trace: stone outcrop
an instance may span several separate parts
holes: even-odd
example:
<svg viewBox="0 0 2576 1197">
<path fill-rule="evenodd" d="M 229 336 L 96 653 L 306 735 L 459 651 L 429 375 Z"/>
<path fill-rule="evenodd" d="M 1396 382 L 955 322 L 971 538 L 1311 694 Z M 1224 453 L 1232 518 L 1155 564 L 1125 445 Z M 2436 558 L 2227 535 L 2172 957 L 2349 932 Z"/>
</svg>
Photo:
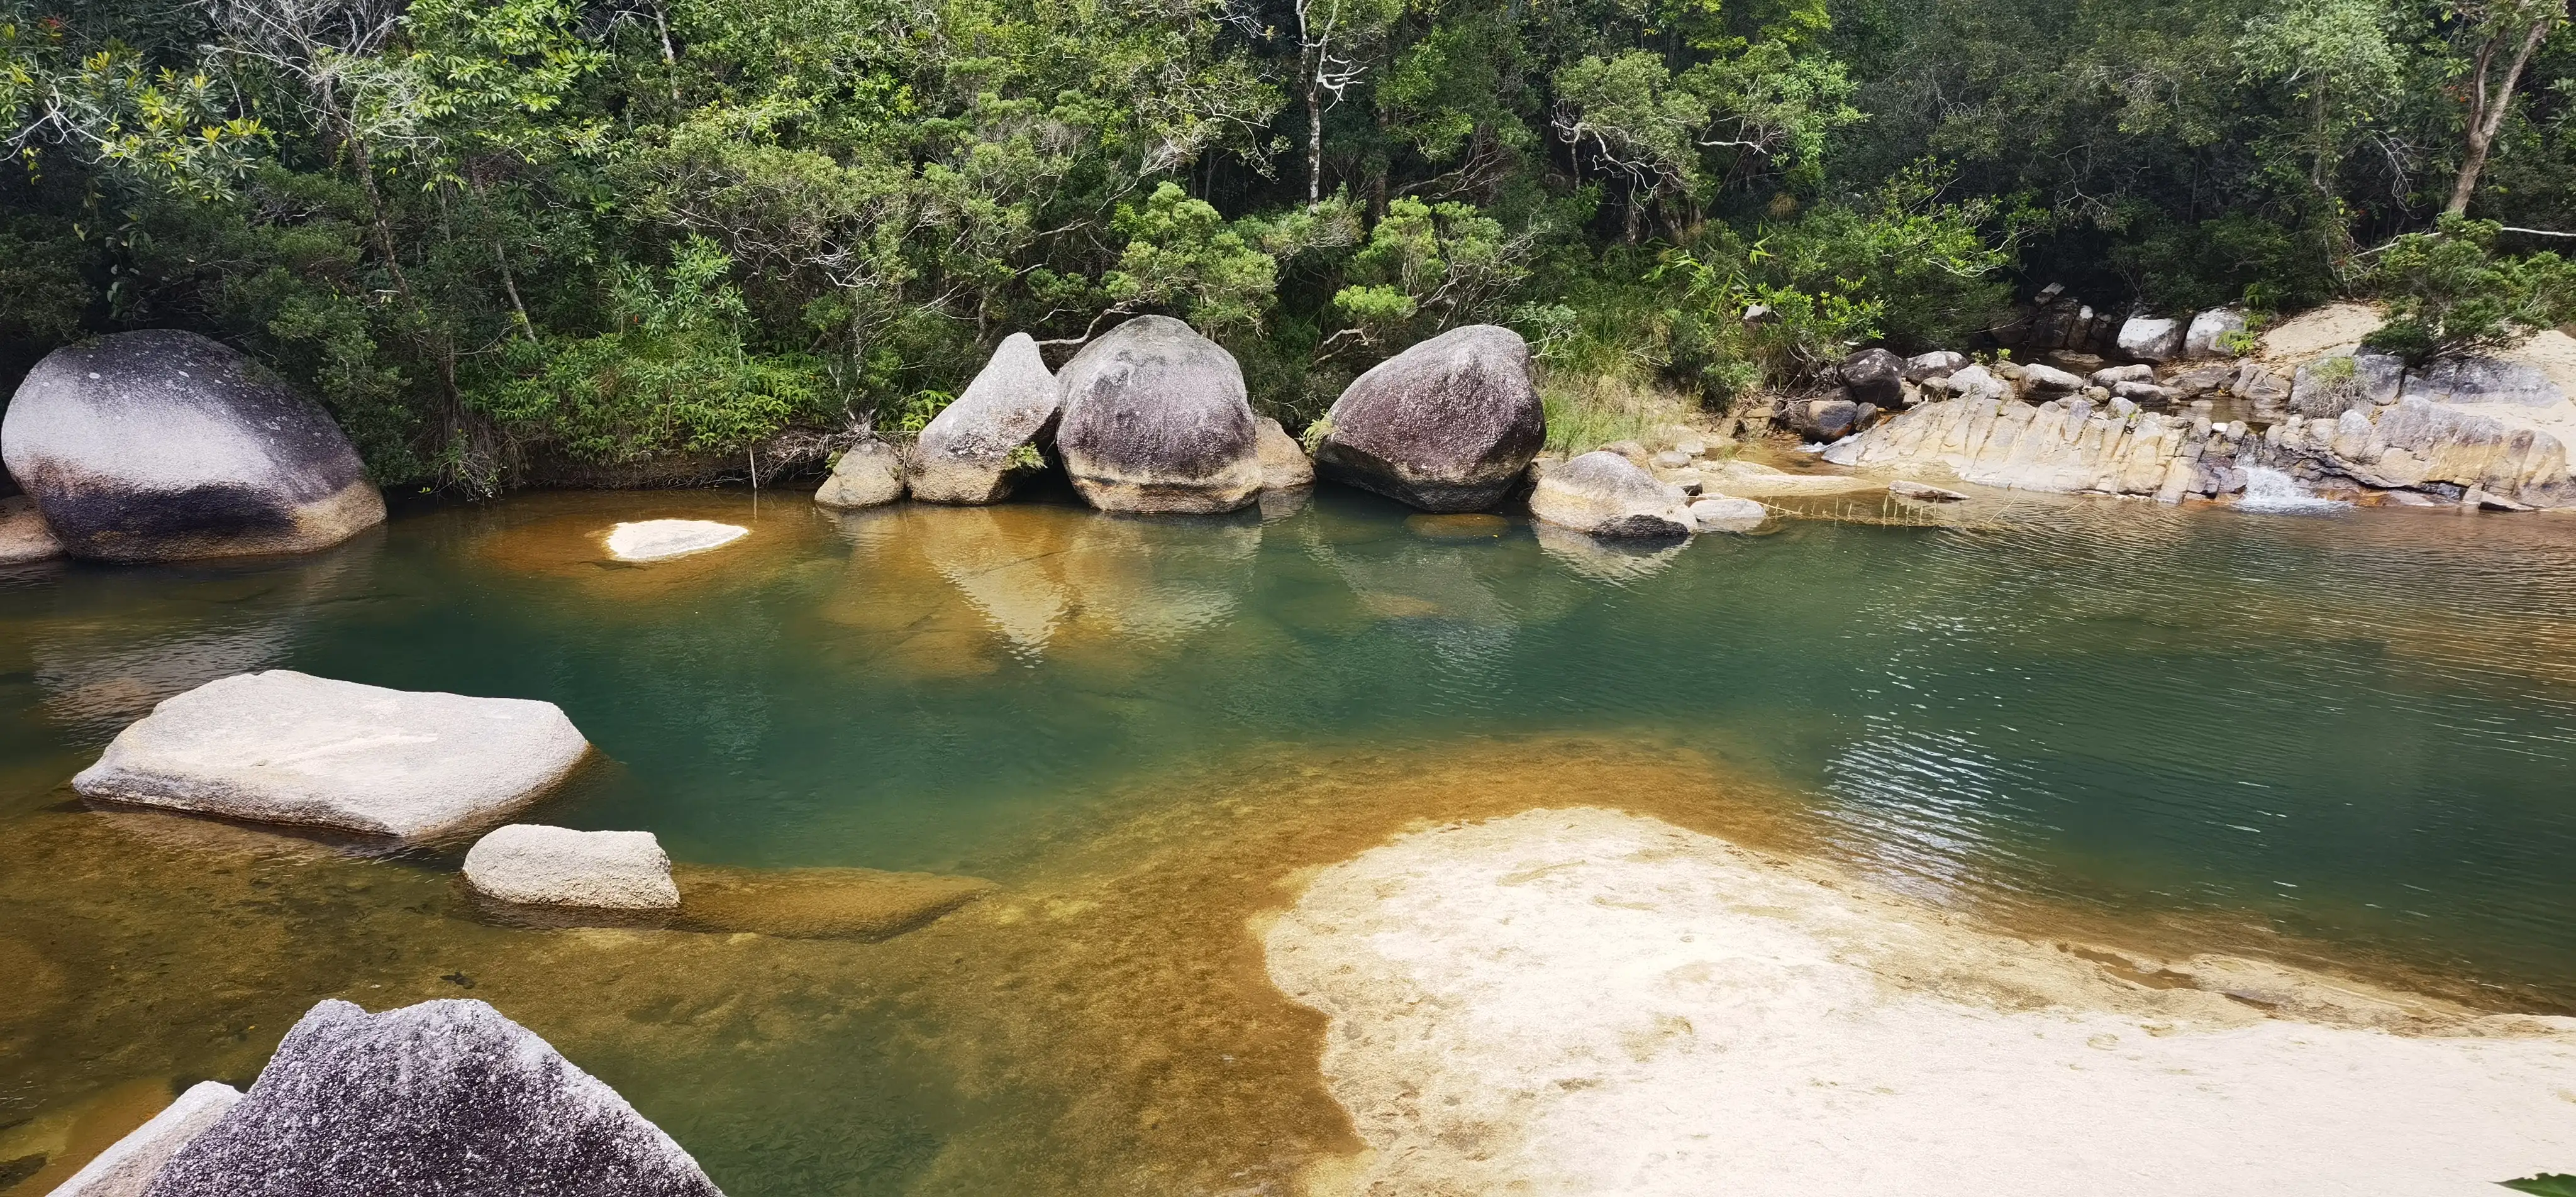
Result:
<svg viewBox="0 0 2576 1197">
<path fill-rule="evenodd" d="M 671 874 L 671 862 L 652 833 L 637 831 L 585 831 L 535 824 L 515 824 L 498 828 L 479 839 L 468 852 L 462 869 L 467 883 L 477 892 L 508 903 L 621 910 L 675 909 L 681 902 Z"/>
<path fill-rule="evenodd" d="M 541 701 L 393 690 L 278 670 L 225 677 L 172 697 L 117 735 L 100 759 L 73 779 L 75 790 L 89 797 L 262 822 L 301 824 L 407 839 L 430 838 L 495 820 L 562 781 L 581 763 L 589 746 L 559 707 Z"/>
<path fill-rule="evenodd" d="M 1618 454 L 1597 450 L 1540 471 L 1528 505 L 1535 518 L 1560 527 L 1600 537 L 1631 539 L 1686 537 L 1697 526 L 1680 488 L 1659 482 L 1639 466 Z"/>
<path fill-rule="evenodd" d="M 2179 356 L 2182 352 L 2185 330 L 2179 321 L 2141 316 L 2128 319 L 2119 330 L 2116 344 L 2119 354 L 2137 361 L 2153 363 L 2169 360 Z"/>
<path fill-rule="evenodd" d="M 2294 416 L 2265 430 L 2264 442 L 2284 464 L 2301 464 L 2378 489 L 2419 489 L 2431 486 L 2472 489 L 2530 506 L 2576 506 L 2576 483 L 2569 480 L 2566 448 L 2547 432 L 2518 427 L 2477 411 L 2406 396 L 2393 405 L 2347 410 L 2332 419 Z"/>
<path fill-rule="evenodd" d="M 1475 511 L 1493 507 L 1514 487 L 1546 438 L 1544 413 L 1529 371 L 1529 349 L 1519 334 L 1499 326 L 1477 325 L 1455 329 L 1419 343 L 1369 370 L 1349 385 L 1324 418 L 1326 432 L 1317 447 L 1314 463 L 1323 476 L 1435 512 Z"/>
<path fill-rule="evenodd" d="M 851 510 L 883 505 L 901 499 L 906 492 L 905 467 L 902 454 L 894 445 L 872 438 L 852 445 L 841 454 L 830 475 L 813 496 L 817 505 L 836 510 Z"/>
<path fill-rule="evenodd" d="M 1907 362 L 1884 348 L 1872 348 L 1850 355 L 1841 363 L 1838 372 L 1847 397 L 1854 402 L 1873 404 L 1882 410 L 1902 406 L 1905 401 L 1903 384 L 1907 371 Z"/>
<path fill-rule="evenodd" d="M 1057 379 L 1047 367 L 1033 338 L 1016 333 L 1005 339 L 966 390 L 923 429 L 907 462 L 905 479 L 914 498 L 930 502 L 970 505 L 1001 501 L 1022 478 L 1043 470 L 1043 450 L 1052 439 L 1062 400 Z"/>
<path fill-rule="evenodd" d="M 218 1081 L 205 1081 L 192 1086 L 167 1107 L 96 1157 L 51 1192 L 53 1197 L 142 1197 L 171 1158 L 183 1147 L 221 1119 L 243 1097 L 240 1091 Z"/>
<path fill-rule="evenodd" d="M 1169 316 L 1142 316 L 1128 320 L 1084 346 L 1058 373 L 1062 402 L 1056 444 L 1074 487 L 1093 507 L 1117 512 L 1203 514 L 1236 510 L 1253 502 L 1263 486 L 1256 425 L 1239 366 L 1225 350 Z"/>
<path fill-rule="evenodd" d="M 1265 491 L 1288 490 L 1311 486 L 1316 479 L 1316 468 L 1294 437 L 1290 436 L 1275 418 L 1261 417 L 1257 426 L 1257 455 L 1262 471 L 1262 486 Z"/>
<path fill-rule="evenodd" d="M 719 1197 L 719 1192 L 690 1155 L 607 1086 L 566 1060 L 542 1039 L 478 1000 L 438 1000 L 371 1015 L 347 1001 L 325 1000 L 294 1025 L 246 1096 L 218 1121 L 179 1150 L 148 1189 L 148 1197 L 385 1197 L 390 1194 L 441 1195 L 518 1194 L 569 1197 Z"/>
<path fill-rule="evenodd" d="M 2365 352 L 2329 355 L 2306 363 L 2297 368 L 2288 395 L 2289 410 L 2313 418 L 2333 418 L 2345 411 L 2393 403 L 2402 391 L 2406 372 L 2402 359 L 2390 355 Z"/>
<path fill-rule="evenodd" d="M 53 351 L 26 376 L 0 422 L 0 461 L 35 500 L 52 532 L 72 555 L 111 561 L 147 561 L 304 552 L 330 546 L 383 521 L 386 507 L 349 440 L 318 405 L 231 348 L 187 331 L 151 330 L 116 334 Z"/>
<path fill-rule="evenodd" d="M 2530 365 L 2482 356 L 2441 358 L 2406 376 L 2400 393 L 2442 404 L 2502 404 L 2525 407 L 2548 407 L 2568 401 L 2568 394 L 2543 371 Z"/>
</svg>

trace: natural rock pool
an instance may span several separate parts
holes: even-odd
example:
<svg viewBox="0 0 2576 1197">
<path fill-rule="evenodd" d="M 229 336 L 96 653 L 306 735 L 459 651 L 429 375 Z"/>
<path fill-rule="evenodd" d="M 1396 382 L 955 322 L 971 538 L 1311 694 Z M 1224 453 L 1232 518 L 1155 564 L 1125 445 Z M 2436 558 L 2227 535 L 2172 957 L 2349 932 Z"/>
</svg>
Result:
<svg viewBox="0 0 2576 1197">
<path fill-rule="evenodd" d="M 338 549 L 299 561 L 179 567 L 22 566 L 0 593 L 0 1162 L 0 1193 L 40 1192 L 188 1081 L 248 1082 L 294 1017 L 327 996 L 378 1009 L 431 997 L 483 997 L 627 1095 L 733 1194 L 1285 1191 L 1297 1169 L 1358 1145 L 1317 1075 L 1323 1020 L 1271 986 L 1256 930 L 1316 871 L 1419 823 L 1596 804 L 1844 864 L 1895 888 L 2029 933 L 2166 950 L 2253 952 L 2512 1010 L 2575 1011 L 2576 520 L 2401 511 L 2262 514 L 2126 502 L 1982 497 L 1929 517 L 1870 501 L 1753 537 L 1704 536 L 1668 555 L 1612 554 L 1493 517 L 1428 517 L 1331 487 L 1265 517 L 1124 519 L 1057 502 L 821 514 L 799 494 L 543 494 L 410 512 Z M 219 676 L 273 667 L 398 688 L 546 699 L 562 705 L 603 758 L 527 818 L 579 828 L 653 831 L 682 870 L 720 870 L 748 912 L 723 926 L 526 927 L 479 906 L 454 875 L 462 845 L 406 854 L 77 800 L 64 783 L 155 701 Z M 891 936 L 773 934 L 758 879 L 816 866 L 943 874 L 995 884 L 954 914 Z M 608 560 L 601 538 L 620 521 L 704 519 L 752 529 L 731 545 L 643 565 Z"/>
</svg>

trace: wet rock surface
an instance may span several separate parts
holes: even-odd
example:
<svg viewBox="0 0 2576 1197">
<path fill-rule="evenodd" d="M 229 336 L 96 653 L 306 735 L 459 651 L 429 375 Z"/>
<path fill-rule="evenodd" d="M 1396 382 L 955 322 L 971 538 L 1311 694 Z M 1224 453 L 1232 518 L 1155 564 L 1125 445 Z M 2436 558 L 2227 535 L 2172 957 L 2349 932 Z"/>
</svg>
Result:
<svg viewBox="0 0 2576 1197">
<path fill-rule="evenodd" d="M 147 1191 L 149 1197 L 380 1197 L 387 1194 L 559 1197 L 715 1197 L 719 1192 L 688 1154 L 606 1085 L 572 1064 L 540 1038 L 481 1001 L 451 998 L 370 1015 L 353 1003 L 330 999 L 315 1006 L 287 1035 L 255 1084 L 223 1118 L 180 1150 Z"/>
<path fill-rule="evenodd" d="M 279 670 L 224 677 L 164 701 L 114 739 L 99 760 L 72 780 L 83 796 L 253 821 L 312 825 L 367 835 L 427 839 L 484 823 L 540 795 L 574 771 L 588 752 L 587 742 L 558 707 L 548 702 L 394 690 Z"/>
<path fill-rule="evenodd" d="M 29 372 L 0 421 L 0 458 L 42 511 L 47 525 L 72 555 L 114 561 L 148 561 L 305 552 L 335 544 L 384 520 L 384 504 L 347 437 L 319 406 L 233 349 L 196 334 L 168 329 L 115 334 L 56 350 Z"/>
<path fill-rule="evenodd" d="M 1063 400 L 1056 444 L 1075 489 L 1093 506 L 1109 512 L 1211 514 L 1235 510 L 1252 503 L 1263 486 L 1256 425 L 1239 366 L 1226 351 L 1176 319 L 1144 315 L 1125 322 L 1085 346 L 1058 374 Z"/>
<path fill-rule="evenodd" d="M 1517 482 L 1546 438 L 1545 418 L 1529 369 L 1529 347 L 1518 334 L 1496 325 L 1457 328 L 1416 345 L 1363 373 L 1344 392 L 1324 418 L 1328 431 L 1316 449 L 1316 466 L 1323 475 L 1431 511 L 1475 511 L 1495 506 Z"/>
</svg>

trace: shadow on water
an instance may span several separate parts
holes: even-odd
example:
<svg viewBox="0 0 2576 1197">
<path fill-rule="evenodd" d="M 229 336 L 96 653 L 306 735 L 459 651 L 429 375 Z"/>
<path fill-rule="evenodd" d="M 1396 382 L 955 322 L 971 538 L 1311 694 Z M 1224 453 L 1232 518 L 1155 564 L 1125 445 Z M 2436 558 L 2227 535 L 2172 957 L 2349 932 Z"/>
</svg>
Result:
<svg viewBox="0 0 2576 1197">
<path fill-rule="evenodd" d="M 1210 521 L 1109 520 L 1060 503 L 823 515 L 792 496 L 562 494 L 408 515 L 373 541 L 306 561 L 193 571 L 63 569 L 0 586 L 0 975 L 23 979 L 0 1007 L 0 1161 L 68 1158 L 153 1093 L 193 1078 L 248 1079 L 295 1016 L 326 995 L 377 1008 L 448 995 L 489 999 L 630 1096 L 736 1193 L 1287 1192 L 1301 1166 L 1356 1146 L 1316 1075 L 1322 1021 L 1268 985 L 1253 929 L 1306 875 L 1414 825 L 1580 803 L 1615 805 L 1775 851 L 1827 856 L 1886 884 L 2029 931 L 2162 954 L 2237 950 L 2332 966 L 2499 1007 L 2558 1010 L 2576 996 L 2567 770 L 2576 739 L 2576 526 L 2363 512 L 2322 519 L 2014 500 L 1913 528 L 1787 522 L 1773 534 L 1622 552 L 1547 543 L 1524 524 L 1409 519 L 1390 503 L 1325 488 L 1294 511 Z M 454 879 L 452 851 L 373 859 L 324 840 L 70 801 L 62 785 L 126 719 L 210 676 L 272 666 L 408 688 L 545 698 L 562 704 L 607 759 L 527 819 L 655 831 L 703 906 L 666 926 L 540 925 L 480 906 Z M 744 523 L 754 534 L 720 551 L 645 567 L 603 563 L 596 539 L 614 521 L 668 516 Z"/>
</svg>

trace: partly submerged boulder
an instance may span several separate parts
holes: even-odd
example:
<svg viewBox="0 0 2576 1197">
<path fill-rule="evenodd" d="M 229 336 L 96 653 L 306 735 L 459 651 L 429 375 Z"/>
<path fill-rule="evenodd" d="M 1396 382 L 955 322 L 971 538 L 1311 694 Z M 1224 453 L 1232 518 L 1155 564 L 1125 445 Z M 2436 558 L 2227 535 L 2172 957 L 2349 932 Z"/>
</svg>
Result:
<svg viewBox="0 0 2576 1197">
<path fill-rule="evenodd" d="M 189 1142 L 221 1119 L 243 1097 L 240 1091 L 219 1081 L 203 1081 L 193 1086 L 141 1126 L 128 1133 L 52 1191 L 53 1197 L 141 1197 L 173 1156 Z"/>
<path fill-rule="evenodd" d="M 427 838 L 494 820 L 568 777 L 588 752 L 587 742 L 556 705 L 540 701 L 393 690 L 272 669 L 219 679 L 168 699 L 117 735 L 100 759 L 73 779 L 75 790 L 90 797 L 256 821 L 312 825 L 407 839 Z"/>
<path fill-rule="evenodd" d="M 249 1092 L 222 1119 L 179 1150 L 148 1190 L 148 1197 L 498 1197 L 716 1197 L 720 1193 L 688 1153 L 611 1089 L 564 1058 L 541 1038 L 479 1000 L 435 1000 L 374 1015 L 336 998 L 318 1003 L 291 1029 Z"/>
<path fill-rule="evenodd" d="M 1023 332 L 1007 337 L 962 394 L 928 423 L 914 446 L 905 475 L 914 498 L 929 502 L 972 505 L 996 502 L 1006 498 L 1020 479 L 1043 470 L 1042 449 L 1052 437 L 1062 400 L 1056 376 L 1047 368 L 1036 343 Z"/>
<path fill-rule="evenodd" d="M 850 510 L 884 505 L 902 498 L 906 490 L 905 466 L 899 449 L 883 441 L 871 439 L 857 442 L 842 453 L 826 481 L 818 488 L 814 498 L 816 505 L 837 510 Z"/>
<path fill-rule="evenodd" d="M 1063 399 L 1056 444 L 1075 489 L 1093 506 L 1108 511 L 1148 513 L 1215 513 L 1236 510 L 1254 501 L 1263 484 L 1256 425 L 1239 366 L 1230 354 L 1180 321 L 1164 316 L 1140 316 L 1125 322 L 1085 346 L 1058 374 Z"/>
<path fill-rule="evenodd" d="M 1295 438 L 1289 435 L 1276 419 L 1261 417 L 1257 424 L 1257 454 L 1263 476 L 1262 487 L 1266 491 L 1295 489 L 1312 485 L 1316 477 L 1315 467 Z"/>
<path fill-rule="evenodd" d="M 1492 324 L 1457 328 L 1419 343 L 1369 370 L 1348 386 L 1324 418 L 1328 431 L 1317 448 L 1316 462 L 1323 475 L 1430 511 L 1451 512 L 1480 510 L 1497 504 L 1516 483 L 1546 439 L 1543 408 L 1529 373 L 1529 348 L 1519 333 Z"/>
<path fill-rule="evenodd" d="M 1661 483 L 1625 457 L 1598 449 L 1541 471 L 1529 501 L 1531 514 L 1541 521 L 1596 536 L 1618 538 L 1668 538 L 1686 536 L 1697 526 L 1680 488 Z"/>
<path fill-rule="evenodd" d="M 1754 530 L 1767 520 L 1769 513 L 1765 505 L 1751 499 L 1719 495 L 1710 495 L 1688 504 L 1688 512 L 1693 519 L 1697 530 L 1703 532 L 1740 532 Z"/>
<path fill-rule="evenodd" d="M 680 905 L 680 895 L 672 879 L 670 861 L 652 833 L 639 831 L 586 831 L 536 824 L 511 824 L 484 835 L 468 852 L 463 865 L 464 878 L 477 893 L 516 904 L 628 910 L 672 909 Z"/>
<path fill-rule="evenodd" d="M 56 349 L 27 374 L 0 422 L 0 459 L 41 510 L 54 534 L 73 555 L 113 561 L 146 561 L 314 551 L 383 521 L 386 507 L 349 440 L 320 407 L 238 352 L 194 333 L 146 329 Z"/>
</svg>

